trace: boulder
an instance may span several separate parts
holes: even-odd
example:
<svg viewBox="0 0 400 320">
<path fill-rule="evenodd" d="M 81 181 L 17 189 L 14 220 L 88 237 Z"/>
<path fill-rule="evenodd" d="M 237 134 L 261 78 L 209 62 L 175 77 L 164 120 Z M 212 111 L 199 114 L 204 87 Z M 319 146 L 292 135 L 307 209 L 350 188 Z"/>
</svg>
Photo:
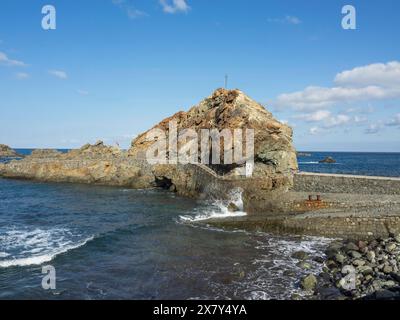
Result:
<svg viewBox="0 0 400 320">
<path fill-rule="evenodd" d="M 314 291 L 318 283 L 318 281 L 316 277 L 312 274 L 310 274 L 302 279 L 300 284 L 303 289 L 303 290 L 308 291 Z"/>
</svg>

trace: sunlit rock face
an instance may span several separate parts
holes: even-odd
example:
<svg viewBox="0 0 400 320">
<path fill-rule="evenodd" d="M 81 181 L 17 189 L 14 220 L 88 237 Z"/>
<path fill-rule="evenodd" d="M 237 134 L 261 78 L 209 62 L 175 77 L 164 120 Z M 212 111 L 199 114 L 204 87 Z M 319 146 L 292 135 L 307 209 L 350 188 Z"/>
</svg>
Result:
<svg viewBox="0 0 400 320">
<path fill-rule="evenodd" d="M 155 141 L 148 139 L 148 133 L 156 128 L 163 130 L 168 138 L 171 122 L 176 123 L 178 135 L 185 129 L 192 129 L 196 131 L 200 141 L 201 129 L 216 129 L 220 132 L 228 128 L 234 136 L 234 130 L 243 129 L 243 155 L 247 156 L 245 151 L 246 129 L 254 129 L 254 159 L 256 163 L 255 174 L 272 174 L 276 173 L 289 174 L 298 169 L 296 153 L 292 143 L 292 129 L 287 125 L 276 120 L 270 112 L 239 90 L 233 90 L 217 89 L 213 94 L 186 112 L 181 111 L 170 117 L 165 119 L 148 131 L 140 135 L 132 142 L 132 146 L 128 153 L 132 156 L 145 157 L 146 151 Z M 221 139 L 221 156 L 220 163 L 224 164 L 223 139 Z M 199 160 L 201 163 L 201 145 L 199 141 Z"/>
</svg>

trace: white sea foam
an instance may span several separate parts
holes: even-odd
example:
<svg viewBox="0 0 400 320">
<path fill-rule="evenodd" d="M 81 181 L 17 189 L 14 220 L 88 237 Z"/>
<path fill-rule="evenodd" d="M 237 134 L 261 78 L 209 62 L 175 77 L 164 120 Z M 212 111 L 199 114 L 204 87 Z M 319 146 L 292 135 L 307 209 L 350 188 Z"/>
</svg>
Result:
<svg viewBox="0 0 400 320">
<path fill-rule="evenodd" d="M 248 292 L 246 299 L 264 300 L 265 299 L 290 299 L 292 294 L 306 295 L 303 291 L 299 289 L 297 283 L 298 279 L 309 272 L 313 273 L 317 273 L 321 272 L 322 266 L 314 261 L 310 260 L 311 270 L 306 271 L 297 265 L 299 260 L 292 258 L 292 254 L 300 250 L 304 251 L 313 256 L 322 256 L 324 247 L 333 240 L 331 239 L 316 237 L 296 237 L 285 239 L 278 236 L 267 235 L 260 242 L 256 249 L 260 250 L 260 256 L 253 260 L 252 264 L 256 266 L 255 271 L 251 272 L 247 276 L 242 282 L 237 284 L 243 291 Z M 291 270 L 292 275 L 284 273 Z"/>
<path fill-rule="evenodd" d="M 207 220 L 212 219 L 222 219 L 226 218 L 235 217 L 245 216 L 248 214 L 243 210 L 242 190 L 238 189 L 232 191 L 230 195 L 230 200 L 228 201 L 217 200 L 213 202 L 207 210 L 208 211 L 203 211 L 193 216 L 185 215 L 187 216 L 180 216 L 180 220 L 188 222 L 194 222 Z M 235 205 L 240 211 L 231 212 L 228 207 L 231 203 Z"/>
<path fill-rule="evenodd" d="M 61 254 L 80 247 L 93 239 L 93 237 L 81 238 L 83 236 L 75 235 L 68 229 L 55 228 L 50 230 L 36 229 L 32 230 L 22 229 L 10 230 L 3 232 L 0 236 L 0 245 L 6 252 L 0 252 L 0 268 L 5 268 L 13 266 L 18 266 L 39 265 L 52 260 L 57 256 Z"/>
<path fill-rule="evenodd" d="M 298 164 L 319 164 L 319 162 L 317 161 L 308 161 L 304 162 L 298 162 Z"/>
</svg>

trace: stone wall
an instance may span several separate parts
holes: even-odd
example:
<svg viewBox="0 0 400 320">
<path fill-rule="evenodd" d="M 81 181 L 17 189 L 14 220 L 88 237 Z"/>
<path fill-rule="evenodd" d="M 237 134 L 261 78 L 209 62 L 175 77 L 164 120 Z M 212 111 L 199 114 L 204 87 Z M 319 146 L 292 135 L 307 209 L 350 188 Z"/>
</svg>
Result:
<svg viewBox="0 0 400 320">
<path fill-rule="evenodd" d="M 361 176 L 326 174 L 302 173 L 297 173 L 294 178 L 294 184 L 293 191 L 308 192 L 333 193 L 347 193 L 370 194 L 381 194 L 400 195 L 400 178 L 391 178 L 379 177 Z"/>
<path fill-rule="evenodd" d="M 400 232 L 400 215 L 372 216 L 361 216 L 337 217 L 326 215 L 328 216 L 308 217 L 306 218 L 297 216 L 277 218 L 237 219 L 223 222 L 215 220 L 208 223 L 218 227 L 246 229 L 247 230 L 267 232 L 284 233 L 330 237 L 335 238 L 346 238 L 359 239 L 376 238 L 378 237 L 387 238 L 391 232 L 396 234 Z"/>
</svg>

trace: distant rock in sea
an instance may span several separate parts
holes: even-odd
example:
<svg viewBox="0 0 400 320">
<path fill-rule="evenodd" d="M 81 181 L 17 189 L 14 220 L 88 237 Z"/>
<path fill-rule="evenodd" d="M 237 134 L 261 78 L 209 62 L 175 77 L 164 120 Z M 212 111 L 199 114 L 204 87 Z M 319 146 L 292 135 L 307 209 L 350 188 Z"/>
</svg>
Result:
<svg viewBox="0 0 400 320">
<path fill-rule="evenodd" d="M 336 160 L 329 156 L 324 159 L 318 162 L 321 163 L 336 163 Z"/>
<path fill-rule="evenodd" d="M 0 144 L 0 157 L 21 157 L 23 156 L 19 154 L 14 150 L 12 149 L 8 146 L 3 144 Z"/>
</svg>

